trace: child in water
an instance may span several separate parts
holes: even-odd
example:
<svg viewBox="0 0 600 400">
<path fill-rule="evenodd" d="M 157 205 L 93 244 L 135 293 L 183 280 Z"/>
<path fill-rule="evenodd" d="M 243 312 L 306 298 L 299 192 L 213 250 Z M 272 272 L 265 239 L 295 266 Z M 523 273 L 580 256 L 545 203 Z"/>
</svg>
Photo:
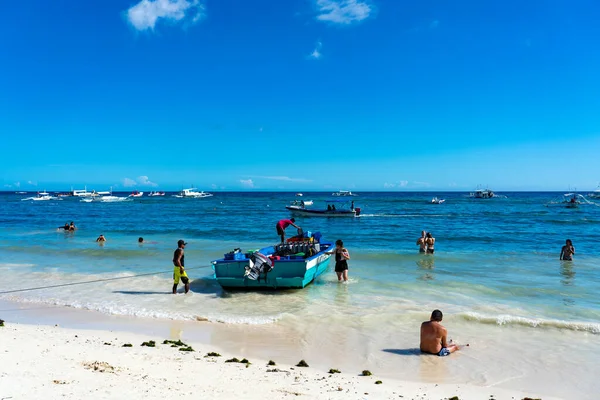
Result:
<svg viewBox="0 0 600 400">
<path fill-rule="evenodd" d="M 335 269 L 338 279 L 338 281 L 348 282 L 348 264 L 347 262 L 350 258 L 349 253 L 347 249 L 343 247 L 343 240 L 336 240 L 336 248 L 330 252 L 326 252 L 326 254 L 335 254 L 335 258 L 336 262 Z"/>
</svg>

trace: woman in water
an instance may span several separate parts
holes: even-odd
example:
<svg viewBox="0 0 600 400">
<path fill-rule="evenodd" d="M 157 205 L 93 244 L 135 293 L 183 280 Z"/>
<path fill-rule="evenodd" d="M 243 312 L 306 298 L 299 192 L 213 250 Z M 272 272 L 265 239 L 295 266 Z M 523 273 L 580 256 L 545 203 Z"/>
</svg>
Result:
<svg viewBox="0 0 600 400">
<path fill-rule="evenodd" d="M 559 259 L 565 261 L 572 261 L 573 259 L 573 255 L 575 254 L 575 250 L 571 240 L 567 238 L 566 243 L 562 248 L 559 258 Z"/>
<path fill-rule="evenodd" d="M 431 233 L 429 231 L 426 235 L 425 241 L 426 247 L 426 253 L 429 254 L 434 254 L 434 248 L 435 238 L 433 238 Z"/>
<path fill-rule="evenodd" d="M 343 240 L 336 240 L 336 248 L 330 252 L 326 252 L 326 254 L 335 254 L 335 258 L 336 262 L 335 269 L 338 279 L 338 281 L 348 282 L 348 265 L 347 261 L 350 257 L 347 249 L 343 247 Z"/>
</svg>

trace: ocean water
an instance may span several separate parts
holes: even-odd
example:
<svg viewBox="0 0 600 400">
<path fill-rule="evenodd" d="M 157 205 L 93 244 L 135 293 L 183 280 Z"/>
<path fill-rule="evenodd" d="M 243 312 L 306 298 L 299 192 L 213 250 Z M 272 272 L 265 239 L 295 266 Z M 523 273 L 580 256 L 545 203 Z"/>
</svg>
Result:
<svg viewBox="0 0 600 400">
<path fill-rule="evenodd" d="M 345 338 L 343 347 L 362 350 L 365 361 L 382 349 L 400 346 L 409 349 L 420 324 L 435 307 L 441 309 L 456 341 L 478 343 L 490 353 L 510 339 L 512 354 L 526 354 L 528 360 L 538 360 L 529 366 L 515 365 L 516 375 L 532 376 L 536 367 L 547 362 L 544 352 L 549 342 L 560 344 L 560 354 L 577 361 L 571 373 L 586 369 L 593 359 L 585 348 L 600 345 L 600 203 L 585 204 L 575 210 L 546 205 L 561 193 L 502 193 L 503 197 L 486 200 L 470 198 L 464 193 L 362 193 L 351 199 L 363 210 L 360 218 L 296 218 L 303 230 L 320 231 L 327 240 L 343 239 L 351 255 L 348 284 L 339 284 L 332 269 L 305 289 L 273 292 L 225 292 L 214 282 L 210 261 L 237 247 L 255 249 L 277 242 L 275 222 L 290 215 L 284 208 L 294 197 L 294 193 L 218 193 L 207 199 L 141 198 L 125 203 L 83 203 L 75 198 L 44 202 L 20 201 L 28 195 L 0 194 L 0 300 L 74 307 L 118 315 L 188 321 L 206 320 L 262 329 L 284 329 L 301 343 L 327 347 L 320 338 Z M 178 239 L 187 240 L 186 263 L 193 293 L 184 297 L 168 295 L 171 288 L 172 255 Z M 511 377 L 501 365 L 513 364 L 508 358 L 487 376 L 465 372 L 467 380 L 489 385 Z M 415 243 L 422 230 L 430 231 L 436 239 L 436 255 L 420 255 Z M 559 262 L 559 251 L 567 238 L 572 239 L 577 252 L 573 262 Z M 8 291 L 117 277 L 124 279 L 27 291 Z M 306 193 L 303 199 L 314 200 L 316 207 L 332 197 L 330 193 Z M 73 220 L 79 228 L 72 234 L 55 228 Z M 392 366 L 391 350 L 375 360 L 378 365 Z M 430 204 L 433 195 L 447 199 L 443 205 Z M 94 241 L 102 233 L 108 240 L 102 247 Z M 147 241 L 141 246 L 136 241 L 140 235 Z"/>
</svg>

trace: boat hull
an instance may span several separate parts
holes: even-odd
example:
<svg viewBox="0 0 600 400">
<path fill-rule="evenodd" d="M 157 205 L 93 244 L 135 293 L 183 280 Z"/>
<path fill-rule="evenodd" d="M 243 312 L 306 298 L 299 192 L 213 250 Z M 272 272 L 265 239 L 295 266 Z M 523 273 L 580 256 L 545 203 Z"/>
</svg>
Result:
<svg viewBox="0 0 600 400">
<path fill-rule="evenodd" d="M 329 217 L 356 217 L 356 210 L 322 210 L 306 209 L 301 207 L 295 206 L 285 206 L 293 214 L 300 216 L 306 216 Z"/>
<path fill-rule="evenodd" d="M 328 269 L 330 263 L 331 255 L 325 254 L 325 250 L 331 247 L 332 243 L 328 243 L 326 248 L 312 257 L 305 259 L 301 256 L 292 256 L 284 257 L 280 260 L 275 261 L 273 270 L 264 277 L 256 280 L 252 280 L 245 276 L 246 267 L 249 266 L 249 259 L 233 260 L 228 260 L 222 259 L 213 261 L 214 277 L 221 286 L 225 288 L 252 289 L 280 289 L 293 288 L 300 289 L 307 286 Z M 266 249 L 260 249 L 262 253 Z M 321 247 L 325 247 L 323 243 Z"/>
</svg>

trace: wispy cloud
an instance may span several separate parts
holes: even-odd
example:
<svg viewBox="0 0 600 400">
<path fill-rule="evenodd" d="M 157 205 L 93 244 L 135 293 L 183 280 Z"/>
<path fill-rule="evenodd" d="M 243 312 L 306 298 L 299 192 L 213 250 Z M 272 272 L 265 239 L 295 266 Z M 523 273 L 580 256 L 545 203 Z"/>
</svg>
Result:
<svg viewBox="0 0 600 400">
<path fill-rule="evenodd" d="M 314 50 L 313 51 L 308 57 L 310 59 L 318 60 L 322 58 L 322 54 L 321 52 L 322 46 L 322 42 L 318 41 L 315 46 Z"/>
<path fill-rule="evenodd" d="M 439 27 L 440 22 L 439 20 L 435 20 L 431 22 L 429 26 L 431 30 L 432 29 L 435 29 Z"/>
<path fill-rule="evenodd" d="M 359 0 L 316 0 L 316 5 L 318 13 L 317 18 L 318 20 L 337 24 L 347 25 L 364 20 L 370 16 L 374 9 L 367 2 Z"/>
<path fill-rule="evenodd" d="M 158 184 L 150 181 L 148 177 L 149 176 L 139 176 L 138 178 L 134 180 L 135 179 L 127 178 L 128 177 L 123 178 L 121 182 L 124 187 L 132 187 L 137 186 L 156 187 L 159 185 Z"/>
<path fill-rule="evenodd" d="M 187 22 L 192 24 L 198 22 L 205 14 L 204 5 L 198 0 L 142 0 L 127 10 L 127 18 L 130 24 L 136 29 L 140 31 L 149 29 L 154 30 L 156 24 L 160 19 L 165 22 L 176 23 Z"/>
<path fill-rule="evenodd" d="M 409 185 L 409 181 L 404 180 L 400 180 L 400 181 L 389 183 L 384 183 L 383 187 L 387 189 L 400 188 L 404 188 L 408 186 Z"/>
<path fill-rule="evenodd" d="M 30 180 L 26 182 L 28 183 L 27 184 L 31 185 L 32 186 L 37 186 L 37 182 L 35 182 Z"/>
<path fill-rule="evenodd" d="M 254 178 L 265 179 L 279 181 L 295 182 L 308 183 L 313 181 L 308 179 L 302 178 L 294 178 L 286 176 L 254 176 Z"/>
<path fill-rule="evenodd" d="M 154 187 L 158 186 L 158 184 L 150 181 L 148 177 L 149 176 L 139 176 L 137 179 L 137 183 L 142 186 L 147 186 Z"/>
<path fill-rule="evenodd" d="M 243 186 L 247 188 L 254 188 L 254 183 L 252 179 L 243 180 L 243 179 L 239 181 L 242 185 Z"/>
<path fill-rule="evenodd" d="M 125 187 L 132 187 L 137 185 L 137 183 L 135 180 L 128 178 L 123 178 L 122 181 L 122 185 Z"/>
</svg>

